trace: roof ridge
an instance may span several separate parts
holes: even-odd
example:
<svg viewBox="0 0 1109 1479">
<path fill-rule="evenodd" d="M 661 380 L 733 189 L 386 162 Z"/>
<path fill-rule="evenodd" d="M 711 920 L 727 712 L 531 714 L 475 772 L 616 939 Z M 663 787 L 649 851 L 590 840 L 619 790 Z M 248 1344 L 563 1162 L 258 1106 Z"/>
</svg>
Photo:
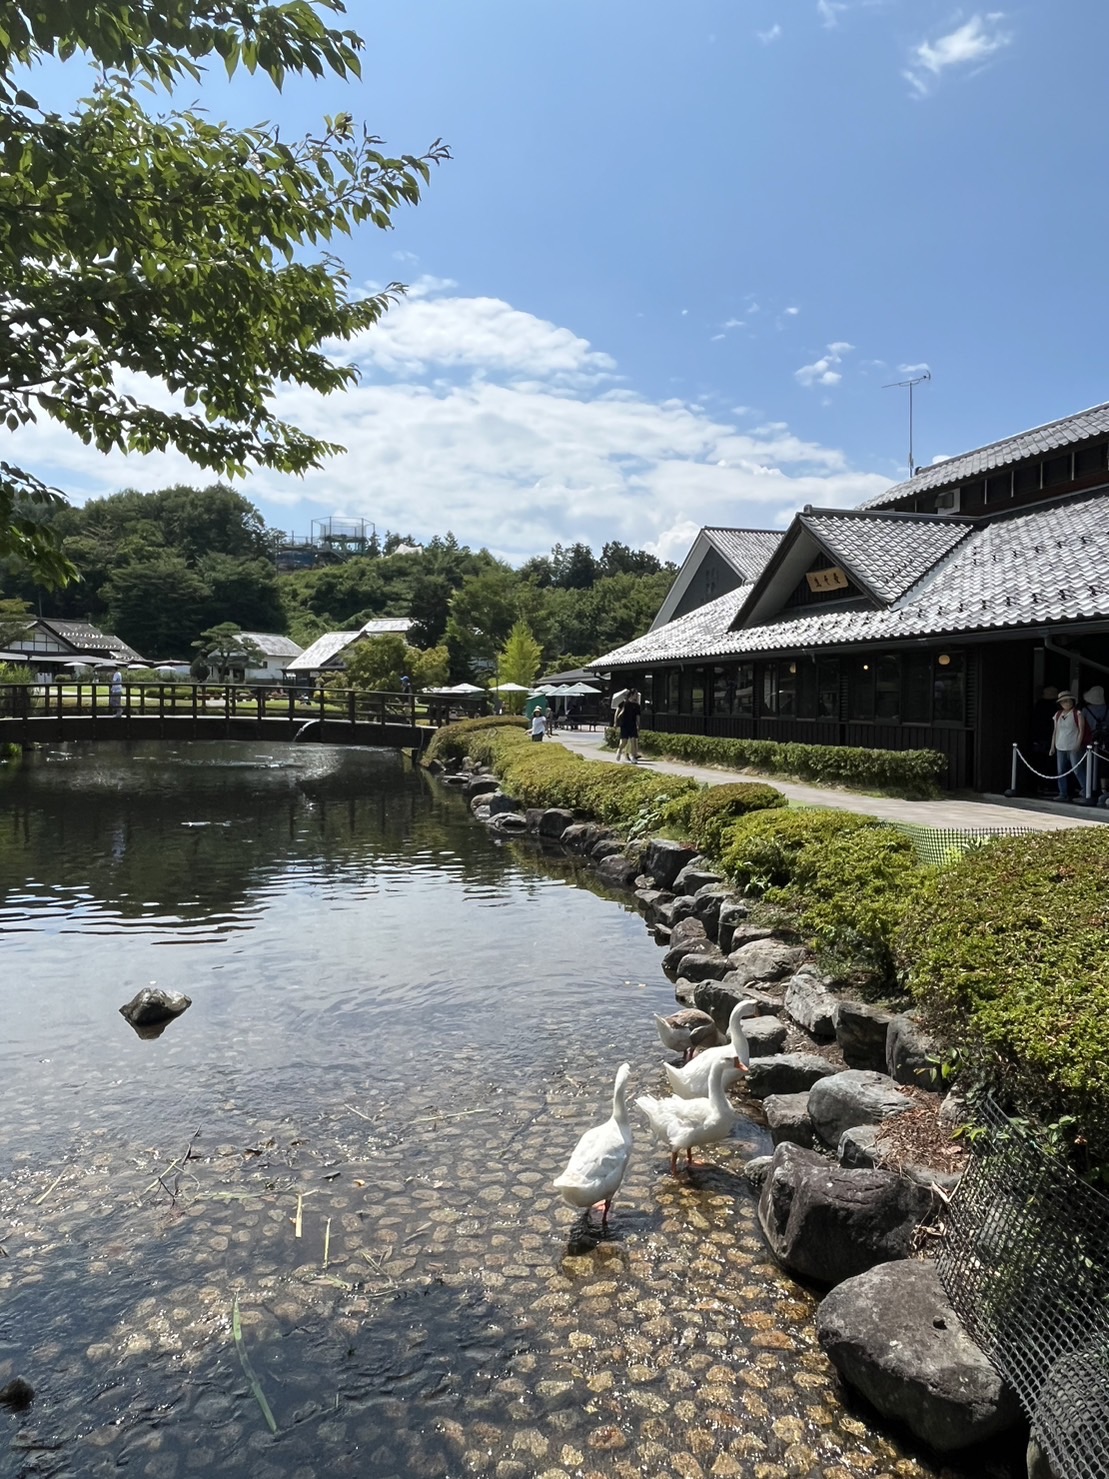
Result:
<svg viewBox="0 0 1109 1479">
<path fill-rule="evenodd" d="M 837 517 L 860 517 L 866 519 L 879 518 L 921 523 L 958 524 L 973 524 L 979 521 L 969 515 L 906 510 L 891 510 L 861 506 L 849 509 L 840 509 L 817 507 L 806 505 L 797 517 L 802 518 L 830 515 Z"/>
</svg>

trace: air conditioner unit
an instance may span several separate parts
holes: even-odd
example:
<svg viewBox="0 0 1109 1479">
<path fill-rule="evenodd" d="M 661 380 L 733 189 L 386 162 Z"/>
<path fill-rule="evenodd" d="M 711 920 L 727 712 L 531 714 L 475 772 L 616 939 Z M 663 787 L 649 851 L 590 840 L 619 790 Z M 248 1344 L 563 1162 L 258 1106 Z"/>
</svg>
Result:
<svg viewBox="0 0 1109 1479">
<path fill-rule="evenodd" d="M 961 496 L 961 489 L 957 488 L 948 490 L 937 495 L 935 508 L 937 513 L 956 513 L 960 512 Z"/>
</svg>

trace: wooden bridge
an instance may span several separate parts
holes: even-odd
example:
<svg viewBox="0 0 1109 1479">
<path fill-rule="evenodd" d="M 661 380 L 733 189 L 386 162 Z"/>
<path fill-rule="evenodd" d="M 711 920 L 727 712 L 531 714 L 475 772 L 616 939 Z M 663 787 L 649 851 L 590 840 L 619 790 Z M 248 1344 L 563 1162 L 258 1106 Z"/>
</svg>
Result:
<svg viewBox="0 0 1109 1479">
<path fill-rule="evenodd" d="M 416 695 L 328 689 L 308 692 L 249 690 L 233 685 L 125 684 L 115 706 L 107 682 L 0 686 L 0 741 L 25 745 L 53 742 L 150 739 L 333 743 L 423 751 L 446 714 L 417 718 Z"/>
</svg>

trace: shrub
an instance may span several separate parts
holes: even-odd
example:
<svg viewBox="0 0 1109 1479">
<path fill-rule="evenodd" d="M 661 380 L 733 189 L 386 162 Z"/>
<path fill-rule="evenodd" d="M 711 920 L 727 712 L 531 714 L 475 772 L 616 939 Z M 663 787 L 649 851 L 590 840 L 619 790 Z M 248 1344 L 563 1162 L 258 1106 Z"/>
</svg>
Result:
<svg viewBox="0 0 1109 1479">
<path fill-rule="evenodd" d="M 1083 1141 L 1087 1165 L 1109 1180 L 1109 831 L 1096 827 L 1001 839 L 966 855 L 928 883 L 900 938 L 908 983 L 930 1027 L 959 1045 L 967 1079 L 995 1092 L 1003 1104 L 1047 1122 L 1073 1115 L 1077 1123 L 1072 1140 Z"/>
<path fill-rule="evenodd" d="M 946 758 L 937 751 L 897 751 L 758 740 L 727 739 L 698 735 L 671 734 L 642 729 L 639 746 L 647 754 L 699 764 L 745 770 L 823 784 L 884 792 L 917 800 L 938 796 L 946 771 Z"/>
<path fill-rule="evenodd" d="M 759 782 L 738 782 L 709 787 L 691 799 L 688 805 L 687 829 L 691 840 L 704 852 L 714 857 L 719 855 L 725 836 L 730 836 L 732 823 L 739 817 L 753 812 L 787 807 L 786 797 L 773 787 Z"/>
<path fill-rule="evenodd" d="M 723 861 L 726 872 L 748 892 L 763 896 L 767 904 L 785 913 L 838 976 L 865 976 L 870 985 L 888 993 L 897 986 L 896 940 L 925 874 L 916 864 L 911 840 L 876 819 L 838 811 L 806 810 L 790 811 L 768 810 L 734 821 L 724 840 Z"/>
<path fill-rule="evenodd" d="M 479 717 L 460 721 L 443 727 L 436 732 L 423 755 L 422 762 L 427 764 L 433 761 L 443 764 L 459 761 L 468 754 L 468 737 L 478 731 L 499 726 L 510 727 L 523 731 L 526 726 L 522 718 L 507 715 Z"/>
</svg>

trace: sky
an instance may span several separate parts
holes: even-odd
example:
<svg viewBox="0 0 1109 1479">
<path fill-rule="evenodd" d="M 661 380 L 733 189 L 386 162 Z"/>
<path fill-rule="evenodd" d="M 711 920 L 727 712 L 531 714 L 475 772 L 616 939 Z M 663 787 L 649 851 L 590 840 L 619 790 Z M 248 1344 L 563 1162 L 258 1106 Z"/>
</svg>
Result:
<svg viewBox="0 0 1109 1479">
<path fill-rule="evenodd" d="M 325 399 L 291 388 L 278 398 L 280 414 L 348 449 L 302 480 L 261 471 L 235 483 L 274 527 L 306 536 L 316 518 L 353 517 L 424 540 L 445 532 L 518 563 L 559 543 L 620 541 L 680 561 L 702 524 L 781 529 L 805 503 L 849 509 L 908 475 L 908 395 L 889 383 L 930 375 L 914 392 L 914 461 L 918 467 L 1109 399 L 1104 345 L 1109 337 L 1104 85 L 1109 16 L 1104 0 L 1035 0 L 1004 10 L 954 7 L 939 0 L 476 0 L 413 0 L 382 8 L 348 0 L 348 20 L 367 42 L 361 83 L 295 81 L 280 95 L 258 78 L 212 76 L 180 98 L 240 124 L 279 119 L 285 135 L 312 130 L 324 114 L 349 109 L 396 152 L 419 153 L 439 137 L 453 150 L 417 207 L 401 212 L 391 233 L 364 227 L 341 251 L 359 287 L 403 280 L 411 291 L 376 328 L 340 351 L 360 366 L 358 386 Z M 212 478 L 180 457 L 102 457 L 51 425 L 10 436 L 4 451 L 74 499 Z"/>
</svg>

